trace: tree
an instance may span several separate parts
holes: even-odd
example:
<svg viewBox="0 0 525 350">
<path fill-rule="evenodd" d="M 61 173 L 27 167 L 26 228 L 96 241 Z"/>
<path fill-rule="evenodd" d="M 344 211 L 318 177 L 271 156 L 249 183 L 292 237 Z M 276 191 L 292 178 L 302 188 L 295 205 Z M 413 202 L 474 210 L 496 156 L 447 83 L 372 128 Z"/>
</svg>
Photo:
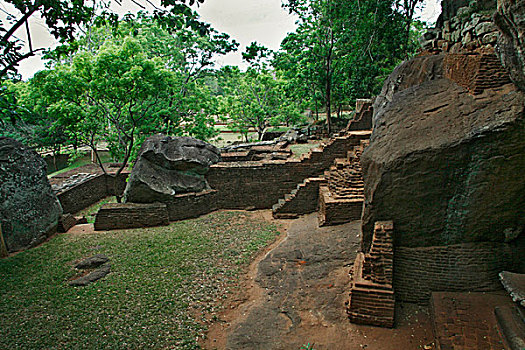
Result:
<svg viewBox="0 0 525 350">
<path fill-rule="evenodd" d="M 118 16 L 108 10 L 112 2 L 111 0 L 78 0 L 74 1 L 62 0 L 4 0 L 14 8 L 14 13 L 8 13 L 8 24 L 0 23 L 0 46 L 4 49 L 0 58 L 0 79 L 4 79 L 8 73 L 16 73 L 16 69 L 20 62 L 45 50 L 45 48 L 34 48 L 29 27 L 29 18 L 35 14 L 39 14 L 46 24 L 51 34 L 57 39 L 63 42 L 74 40 L 75 34 L 84 24 L 97 22 L 109 22 L 116 26 L 118 22 Z M 193 11 L 186 5 L 186 0 L 161 0 L 161 8 L 155 7 L 153 16 L 169 26 L 181 28 L 185 26 L 190 27 L 204 33 L 208 30 L 209 25 L 201 22 L 191 15 Z M 24 50 L 23 43 L 15 34 L 21 27 L 26 31 L 29 50 Z M 137 0 L 131 0 L 138 6 L 144 8 Z M 192 6 L 196 1 L 188 0 L 188 5 Z M 119 0 L 112 1 L 120 6 Z M 205 0 L 197 0 L 198 4 Z"/>
<path fill-rule="evenodd" d="M 247 139 L 248 130 L 251 128 L 255 129 L 260 141 L 268 126 L 283 123 L 289 124 L 297 122 L 302 116 L 296 103 L 286 95 L 284 87 L 287 83 L 283 78 L 278 76 L 269 67 L 273 52 L 253 41 L 243 53 L 243 57 L 250 65 L 246 72 L 240 72 L 239 68 L 226 67 L 222 69 L 220 82 L 226 94 L 222 99 L 222 112 L 229 116 L 232 128 L 240 132 Z"/>
<path fill-rule="evenodd" d="M 404 56 L 402 41 L 404 37 L 400 28 L 404 28 L 405 23 L 403 15 L 395 10 L 393 1 L 364 0 L 360 1 L 328 0 L 288 0 L 284 6 L 299 17 L 297 32 L 288 35 L 281 45 L 282 51 L 278 54 L 274 65 L 294 82 L 295 95 L 310 95 L 317 111 L 317 102 L 322 102 L 326 113 L 328 132 L 332 132 L 331 123 L 332 107 L 337 106 L 339 111 L 341 105 L 359 97 L 368 97 L 375 94 L 387 70 L 393 68 Z"/>
<path fill-rule="evenodd" d="M 71 136 L 92 149 L 102 170 L 105 172 L 98 150 L 101 141 L 106 142 L 112 155 L 121 161 L 121 165 L 117 172 L 116 177 L 124 170 L 137 146 L 137 140 L 155 131 L 159 124 L 157 104 L 165 95 L 172 78 L 171 74 L 164 66 L 160 59 L 149 59 L 138 41 L 128 37 L 118 46 L 107 42 L 96 55 L 89 52 L 78 53 L 74 58 L 72 64 L 58 65 L 52 70 L 40 72 L 30 81 L 34 89 L 41 92 L 42 113 L 55 116 Z"/>
<path fill-rule="evenodd" d="M 202 33 L 191 28 L 174 28 L 167 26 L 155 19 L 140 14 L 136 17 L 130 15 L 116 28 L 106 26 L 95 28 L 72 44 L 64 45 L 48 55 L 53 65 L 59 62 L 67 63 L 80 51 L 96 52 L 105 42 L 110 41 L 119 44 L 128 37 L 132 37 L 140 42 L 146 55 L 150 58 L 160 58 L 164 63 L 165 67 L 173 73 L 172 80 L 166 91 L 166 98 L 160 100 L 158 105 L 163 122 L 161 131 L 170 134 L 186 134 L 203 139 L 207 139 L 213 136 L 213 129 L 209 127 L 214 121 L 212 116 L 216 111 L 216 101 L 205 82 L 210 75 L 215 57 L 236 50 L 238 44 L 225 33 L 219 33 L 209 26 L 206 33 Z M 191 13 L 192 18 L 197 18 L 197 13 Z"/>
</svg>

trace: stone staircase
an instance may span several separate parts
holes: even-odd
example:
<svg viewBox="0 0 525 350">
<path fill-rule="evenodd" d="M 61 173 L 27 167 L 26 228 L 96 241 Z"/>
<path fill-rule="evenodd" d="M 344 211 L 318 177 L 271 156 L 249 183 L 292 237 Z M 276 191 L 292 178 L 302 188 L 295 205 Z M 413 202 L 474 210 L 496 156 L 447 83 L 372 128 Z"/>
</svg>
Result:
<svg viewBox="0 0 525 350">
<path fill-rule="evenodd" d="M 337 224 L 359 219 L 361 215 L 364 192 L 364 186 L 360 161 L 360 157 L 364 149 L 368 144 L 369 140 L 361 140 L 359 144 L 347 153 L 346 158 L 336 158 L 333 163 L 323 176 L 309 178 L 279 200 L 272 208 L 274 218 L 285 219 L 292 219 L 304 214 L 312 213 L 320 209 L 319 216 L 321 225 Z M 328 145 L 323 145 L 318 149 L 312 149 L 310 154 L 303 157 L 313 157 Z"/>
<path fill-rule="evenodd" d="M 368 145 L 369 140 L 362 140 L 360 144 L 347 153 L 346 159 L 336 159 L 328 171 L 324 172 L 327 184 L 320 187 L 319 203 L 319 225 L 330 225 L 339 224 L 360 219 L 364 197 L 364 185 L 360 158 L 363 151 Z"/>
<path fill-rule="evenodd" d="M 326 183 L 326 179 L 322 177 L 307 178 L 303 183 L 297 185 L 296 189 L 293 190 L 283 198 L 282 198 L 272 207 L 273 217 L 281 219 L 291 219 L 296 218 L 300 215 L 311 213 L 318 210 L 319 186 Z"/>
</svg>

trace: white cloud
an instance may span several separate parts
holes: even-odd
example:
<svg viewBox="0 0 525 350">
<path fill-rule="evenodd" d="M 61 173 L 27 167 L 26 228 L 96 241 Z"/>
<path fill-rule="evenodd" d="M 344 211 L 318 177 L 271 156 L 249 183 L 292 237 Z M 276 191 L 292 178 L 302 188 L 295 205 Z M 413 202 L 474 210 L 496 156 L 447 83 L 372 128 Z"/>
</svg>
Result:
<svg viewBox="0 0 525 350">
<path fill-rule="evenodd" d="M 273 50 L 278 50 L 281 42 L 287 34 L 295 29 L 295 18 L 281 7 L 281 0 L 205 0 L 196 10 L 204 21 L 211 23 L 213 27 L 219 31 L 228 33 L 234 39 L 241 44 L 238 52 L 227 55 L 218 59 L 220 65 L 243 65 L 241 57 L 241 51 L 254 40 Z M 34 47 L 50 47 L 56 43 L 45 27 L 41 19 L 33 16 L 31 20 L 31 25 Z M 31 59 L 23 61 L 19 70 L 25 79 L 30 78 L 36 72 L 45 67 L 39 56 Z M 424 9 L 418 13 L 423 20 L 435 22 L 441 10 L 438 0 L 427 0 Z M 122 0 L 122 6 L 116 6 L 113 10 L 122 15 L 128 12 L 135 12 L 141 9 L 130 0 Z M 16 33 L 21 39 L 26 40 L 25 31 L 20 30 Z M 145 1 L 136 0 L 147 8 L 153 8 Z M 2 3 L 0 4 L 4 10 L 13 10 Z M 0 15 L 0 19 L 4 20 L 5 16 Z M 154 0 L 158 4 L 160 0 Z"/>
</svg>

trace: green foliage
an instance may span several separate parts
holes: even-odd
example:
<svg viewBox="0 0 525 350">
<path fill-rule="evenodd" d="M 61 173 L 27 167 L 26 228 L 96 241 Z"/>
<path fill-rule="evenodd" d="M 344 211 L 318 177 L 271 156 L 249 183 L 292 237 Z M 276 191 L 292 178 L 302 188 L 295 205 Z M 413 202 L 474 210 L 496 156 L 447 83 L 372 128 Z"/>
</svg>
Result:
<svg viewBox="0 0 525 350">
<path fill-rule="evenodd" d="M 151 134 L 161 132 L 173 135 L 188 135 L 207 140 L 217 134 L 213 126 L 218 104 L 205 81 L 210 75 L 209 70 L 213 63 L 213 57 L 235 50 L 237 44 L 226 35 L 209 28 L 204 36 L 189 28 L 176 29 L 167 27 L 162 22 L 140 15 L 135 19 L 123 22 L 116 28 L 110 26 L 94 27 L 67 49 L 62 48 L 49 54 L 50 68 L 37 74 L 29 83 L 5 83 L 4 90 L 10 93 L 13 100 L 8 106 L 22 107 L 25 112 L 5 110 L 0 121 L 4 124 L 12 120 L 19 120 L 29 125 L 33 140 L 38 140 L 37 146 L 58 148 L 67 145 L 87 145 L 94 151 L 101 166 L 97 150 L 99 144 L 106 143 L 114 159 L 123 162 L 120 172 L 129 160 L 133 160 L 143 140 Z"/>
<path fill-rule="evenodd" d="M 28 23 L 30 17 L 37 14 L 43 19 L 49 31 L 54 37 L 62 42 L 73 42 L 77 31 L 83 27 L 89 31 L 93 25 L 110 25 L 114 28 L 118 27 L 118 16 L 110 10 L 111 5 L 122 5 L 121 0 L 93 0 L 88 2 L 81 0 L 70 1 L 62 0 L 5 0 L 6 4 L 13 5 L 14 13 L 8 13 L 6 23 L 0 21 L 0 45 L 3 51 L 0 57 L 0 81 L 9 75 L 15 75 L 18 64 L 25 59 L 45 50 L 47 48 L 34 48 L 31 38 L 31 33 Z M 199 21 L 197 16 L 186 4 L 186 0 L 161 0 L 161 8 L 156 8 L 152 16 L 165 27 L 178 29 L 189 28 L 203 35 L 208 35 L 211 27 L 207 24 Z M 18 30 L 25 29 L 28 39 L 29 50 L 24 50 L 23 43 L 15 34 Z M 64 51 L 72 46 L 67 45 L 58 49 Z M 194 4 L 196 0 L 187 0 L 190 6 Z M 198 0 L 199 4 L 204 0 Z"/>
<path fill-rule="evenodd" d="M 290 0 L 285 3 L 285 8 L 299 17 L 297 31 L 286 36 L 281 45 L 281 51 L 275 56 L 274 65 L 289 81 L 289 94 L 296 98 L 309 101 L 310 107 L 318 113 L 322 105 L 327 115 L 328 127 L 331 127 L 331 112 L 334 107 L 351 104 L 358 98 L 371 97 L 378 93 L 384 79 L 397 64 L 405 57 L 408 49 L 404 30 L 408 18 L 395 8 L 403 6 L 396 1 L 384 1 L 366 0 L 360 1 L 328 0 Z"/>
<path fill-rule="evenodd" d="M 164 95 L 171 78 L 170 72 L 164 68 L 161 60 L 148 58 L 139 41 L 128 37 L 119 45 L 108 40 L 95 54 L 88 52 L 81 52 L 75 56 L 70 64 L 59 64 L 51 70 L 40 72 L 30 83 L 35 91 L 40 95 L 41 115 L 52 115 L 65 129 L 67 134 L 96 151 L 97 145 L 102 141 L 106 142 L 113 157 L 126 163 L 137 146 L 136 141 L 139 135 L 153 133 L 159 122 L 155 112 L 156 104 Z"/>
<path fill-rule="evenodd" d="M 300 107 L 292 100 L 287 98 L 284 88 L 287 82 L 280 78 L 275 76 L 273 72 L 265 70 L 260 71 L 250 67 L 246 72 L 242 72 L 228 68 L 223 72 L 227 77 L 228 83 L 226 83 L 224 88 L 227 94 L 221 98 L 221 111 L 229 117 L 230 127 L 239 132 L 246 137 L 250 128 L 255 129 L 260 140 L 269 126 L 274 126 L 283 124 L 292 125 L 298 123 L 303 117 L 300 111 Z"/>
<path fill-rule="evenodd" d="M 268 127 L 284 124 L 291 125 L 298 123 L 303 119 L 301 103 L 297 103 L 295 99 L 289 97 L 286 91 L 287 81 L 268 67 L 273 52 L 254 42 L 242 54 L 244 60 L 251 65 L 245 72 L 241 72 L 237 67 L 225 67 L 217 73 L 218 84 L 220 88 L 219 94 L 222 95 L 220 100 L 221 112 L 229 117 L 230 127 L 239 132 L 246 138 L 250 128 L 255 129 L 260 140 Z"/>
<path fill-rule="evenodd" d="M 274 240 L 278 234 L 276 227 L 240 212 L 216 212 L 197 219 L 178 222 L 165 227 L 105 232 L 94 234 L 69 234 L 59 235 L 43 245 L 0 261 L 0 273 L 2 277 L 0 307 L 2 311 L 0 349 L 48 349 L 60 347 L 75 349 L 198 349 L 197 337 L 202 337 L 207 324 L 222 308 L 222 301 L 235 290 L 239 276 L 260 249 Z M 103 279 L 83 288 L 74 288 L 67 285 L 68 280 L 78 274 L 72 267 L 77 260 L 100 253 L 111 258 L 111 273 Z"/>
</svg>

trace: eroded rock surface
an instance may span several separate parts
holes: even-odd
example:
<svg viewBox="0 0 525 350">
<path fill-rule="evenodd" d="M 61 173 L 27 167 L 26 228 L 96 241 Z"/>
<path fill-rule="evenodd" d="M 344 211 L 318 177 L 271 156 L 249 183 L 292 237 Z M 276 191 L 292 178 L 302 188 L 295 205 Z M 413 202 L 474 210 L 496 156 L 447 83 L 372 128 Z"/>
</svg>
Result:
<svg viewBox="0 0 525 350">
<path fill-rule="evenodd" d="M 418 58 L 398 67 L 386 83 L 381 96 L 376 100 L 374 120 L 375 126 L 369 146 L 361 156 L 365 180 L 365 207 L 363 219 L 364 249 L 369 247 L 374 221 L 394 219 L 396 227 L 395 239 L 396 245 L 412 247 L 442 245 L 483 241 L 505 242 L 505 230 L 523 230 L 525 219 L 523 211 L 525 207 L 523 172 L 525 168 L 525 97 L 512 84 L 486 89 L 480 94 L 474 95 L 440 74 L 441 55 L 430 59 Z"/>
<path fill-rule="evenodd" d="M 498 39 L 498 48 L 497 52 L 500 57 L 502 62 L 509 72 L 514 83 L 523 91 L 525 91 L 525 2 L 513 0 L 498 0 L 498 6 L 497 11 L 494 16 L 494 21 L 498 27 L 501 33 Z"/>
<path fill-rule="evenodd" d="M 144 203 L 169 200 L 173 195 L 182 193 L 203 191 L 210 188 L 204 176 L 211 165 L 220 161 L 220 153 L 217 148 L 203 141 L 188 137 L 170 137 L 159 134 L 150 137 L 144 142 L 139 152 L 137 160 L 129 179 L 124 195 L 127 202 Z"/>
<path fill-rule="evenodd" d="M 12 139 L 3 137 L 0 141 L 0 222 L 7 247 L 9 252 L 14 252 L 32 247 L 42 242 L 50 235 L 56 232 L 58 222 L 62 214 L 62 208 L 48 181 L 46 173 L 46 163 L 35 151 L 19 142 Z"/>
</svg>

